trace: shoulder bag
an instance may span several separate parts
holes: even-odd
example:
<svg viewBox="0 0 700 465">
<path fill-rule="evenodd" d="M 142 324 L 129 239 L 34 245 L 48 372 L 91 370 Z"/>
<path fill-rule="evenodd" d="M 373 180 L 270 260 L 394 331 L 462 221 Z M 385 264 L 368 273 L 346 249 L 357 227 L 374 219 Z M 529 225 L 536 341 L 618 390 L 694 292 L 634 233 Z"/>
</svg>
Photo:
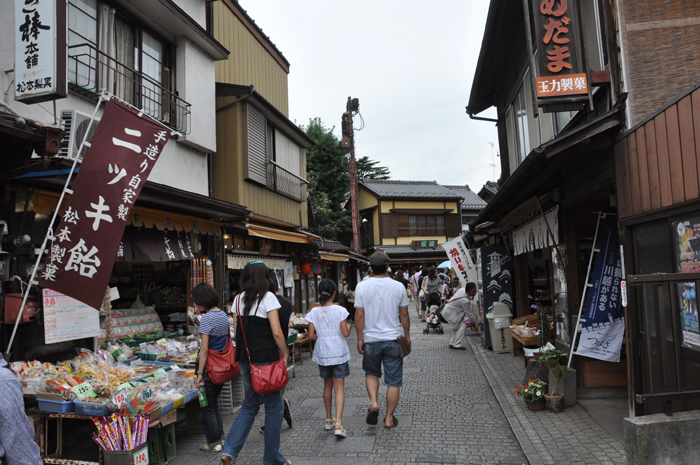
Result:
<svg viewBox="0 0 700 465">
<path fill-rule="evenodd" d="M 242 332 L 247 353 L 251 368 L 251 378 L 253 387 L 256 393 L 261 394 L 265 394 L 280 391 L 285 388 L 289 380 L 288 372 L 281 353 L 279 359 L 271 364 L 262 366 L 254 365 L 251 359 L 245 334 L 245 328 L 241 325 L 241 332 Z M 240 295 L 237 302 L 237 312 L 240 324 L 242 325 L 242 319 L 240 313 Z"/>
<path fill-rule="evenodd" d="M 205 367 L 206 373 L 214 385 L 222 385 L 241 373 L 239 365 L 235 360 L 235 349 L 229 335 L 224 350 L 220 352 L 213 350 L 209 350 Z"/>
<path fill-rule="evenodd" d="M 406 336 L 402 336 L 397 339 L 397 341 L 399 345 L 399 350 L 401 358 L 404 358 L 411 353 L 411 345 Z"/>
</svg>

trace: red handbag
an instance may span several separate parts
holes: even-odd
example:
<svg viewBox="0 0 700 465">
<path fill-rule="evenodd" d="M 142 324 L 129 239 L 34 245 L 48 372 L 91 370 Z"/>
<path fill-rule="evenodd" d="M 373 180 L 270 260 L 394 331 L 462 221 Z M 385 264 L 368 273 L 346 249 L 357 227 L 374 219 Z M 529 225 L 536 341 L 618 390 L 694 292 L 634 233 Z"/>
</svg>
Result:
<svg viewBox="0 0 700 465">
<path fill-rule="evenodd" d="M 251 367 L 251 378 L 253 387 L 256 393 L 261 394 L 271 393 L 280 391 L 284 389 L 289 380 L 289 375 L 281 353 L 279 360 L 269 365 L 260 366 L 252 364 L 243 326 L 240 327 L 243 334 L 246 350 Z M 240 295 L 238 295 L 237 312 L 239 320 L 239 324 L 242 324 L 239 306 L 240 306 Z"/>
<path fill-rule="evenodd" d="M 227 338 L 226 346 L 222 352 L 209 349 L 208 354 L 207 361 L 205 365 L 206 372 L 213 384 L 218 385 L 222 385 L 240 374 L 240 368 L 238 362 L 235 361 L 235 348 L 232 343 L 230 337 Z"/>
</svg>

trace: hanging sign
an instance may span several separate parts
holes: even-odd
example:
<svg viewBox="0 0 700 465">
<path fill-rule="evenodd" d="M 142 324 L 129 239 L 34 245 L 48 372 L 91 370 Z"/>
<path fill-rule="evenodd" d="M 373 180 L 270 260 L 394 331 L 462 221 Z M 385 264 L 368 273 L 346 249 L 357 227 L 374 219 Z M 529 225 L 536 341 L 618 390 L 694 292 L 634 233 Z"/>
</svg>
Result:
<svg viewBox="0 0 700 465">
<path fill-rule="evenodd" d="M 553 247 L 559 244 L 559 240 L 558 205 L 544 213 L 544 217 L 540 214 L 520 227 L 512 231 L 512 235 L 514 255 L 518 255 L 547 247 Z"/>
<path fill-rule="evenodd" d="M 15 54 L 15 100 L 27 103 L 34 103 L 64 98 L 67 94 L 66 61 L 66 2 L 54 0 L 15 0 L 15 23 L 14 32 Z"/>
<path fill-rule="evenodd" d="M 553 97 L 559 97 L 557 104 L 561 104 L 561 97 L 571 96 L 588 98 L 589 88 L 588 78 L 586 73 L 583 46 L 581 39 L 581 23 L 579 17 L 579 9 L 578 0 L 531 0 L 532 6 L 535 41 L 537 45 L 537 56 L 536 89 L 539 106 L 547 106 L 547 99 Z"/>
<path fill-rule="evenodd" d="M 91 337 L 99 337 L 101 332 L 99 322 L 99 311 L 82 302 L 49 289 L 43 289 L 43 295 L 44 323 L 45 343 L 48 344 Z"/>
<path fill-rule="evenodd" d="M 588 297 L 585 316 L 577 354 L 605 361 L 619 362 L 621 349 L 625 328 L 624 314 L 621 304 L 621 289 L 622 273 L 617 222 L 615 216 L 607 216 L 601 222 L 598 246 L 599 251 L 596 257 L 591 281 L 592 285 Z"/>
<path fill-rule="evenodd" d="M 106 105 L 101 121 L 88 149 L 72 187 L 73 193 L 68 201 L 61 221 L 52 238 L 52 244 L 39 281 L 40 285 L 70 296 L 96 309 L 100 306 L 110 277 L 130 211 L 171 133 L 158 123 L 118 102 L 111 100 Z"/>
<path fill-rule="evenodd" d="M 475 283 L 477 282 L 477 272 L 471 256 L 461 236 L 440 245 L 446 252 L 449 258 L 453 268 L 456 272 L 462 286 L 466 288 L 466 284 L 470 282 Z"/>
</svg>

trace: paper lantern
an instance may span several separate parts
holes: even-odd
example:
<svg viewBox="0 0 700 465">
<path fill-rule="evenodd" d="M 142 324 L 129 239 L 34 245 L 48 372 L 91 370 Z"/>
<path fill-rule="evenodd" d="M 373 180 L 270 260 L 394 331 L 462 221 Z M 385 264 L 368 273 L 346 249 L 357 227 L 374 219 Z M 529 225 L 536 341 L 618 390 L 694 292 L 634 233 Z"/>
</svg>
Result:
<svg viewBox="0 0 700 465">
<path fill-rule="evenodd" d="M 304 275 L 308 275 L 311 273 L 312 269 L 312 267 L 310 263 L 305 263 L 301 265 L 301 271 Z"/>
<path fill-rule="evenodd" d="M 321 271 L 321 266 L 317 264 L 313 264 L 313 273 L 319 275 Z"/>
<path fill-rule="evenodd" d="M 322 273 L 326 273 L 327 266 L 328 265 L 324 264 L 320 267 L 322 268 Z"/>
</svg>

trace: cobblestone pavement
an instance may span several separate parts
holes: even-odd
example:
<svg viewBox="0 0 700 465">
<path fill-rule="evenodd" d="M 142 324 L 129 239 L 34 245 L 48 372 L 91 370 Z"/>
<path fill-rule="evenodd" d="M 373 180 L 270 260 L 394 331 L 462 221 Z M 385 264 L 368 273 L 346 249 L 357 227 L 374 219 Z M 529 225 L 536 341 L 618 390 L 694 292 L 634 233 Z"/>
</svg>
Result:
<svg viewBox="0 0 700 465">
<path fill-rule="evenodd" d="M 624 445 L 609 435 L 589 414 L 580 404 L 568 407 L 561 413 L 555 414 L 545 411 L 529 411 L 521 398 L 514 393 L 515 386 L 522 383 L 525 375 L 525 367 L 522 357 L 513 357 L 510 353 L 496 354 L 483 348 L 475 338 L 471 339 L 472 350 L 483 370 L 507 419 L 531 465 L 598 464 L 610 465 L 626 463 Z"/>
<path fill-rule="evenodd" d="M 404 361 L 404 385 L 396 413 L 399 424 L 395 429 L 384 429 L 381 420 L 385 411 L 385 386 L 380 386 L 380 423 L 375 427 L 364 423 L 369 401 L 366 393 L 360 355 L 356 351 L 356 335 L 354 329 L 347 341 L 352 354 L 350 378 L 346 378 L 346 400 L 343 424 L 349 435 L 346 439 L 336 439 L 331 432 L 323 429 L 325 414 L 322 397 L 322 383 L 316 366 L 305 353 L 304 363 L 296 365 L 296 375 L 287 386 L 285 397 L 290 400 L 294 418 L 293 429 L 283 423 L 281 453 L 295 465 L 316 464 L 368 464 L 372 463 L 475 464 L 521 465 L 526 462 L 525 456 L 472 350 L 458 351 L 448 349 L 448 334 L 422 334 L 423 326 L 411 306 L 413 352 Z M 205 442 L 203 435 L 188 435 L 183 422 L 176 428 L 177 458 L 170 463 L 174 465 L 219 463 L 219 454 L 199 451 L 199 446 Z M 237 465 L 262 463 L 263 435 L 258 432 L 265 419 L 262 409 L 239 457 Z M 236 413 L 224 416 L 224 430 L 228 433 Z"/>
</svg>

